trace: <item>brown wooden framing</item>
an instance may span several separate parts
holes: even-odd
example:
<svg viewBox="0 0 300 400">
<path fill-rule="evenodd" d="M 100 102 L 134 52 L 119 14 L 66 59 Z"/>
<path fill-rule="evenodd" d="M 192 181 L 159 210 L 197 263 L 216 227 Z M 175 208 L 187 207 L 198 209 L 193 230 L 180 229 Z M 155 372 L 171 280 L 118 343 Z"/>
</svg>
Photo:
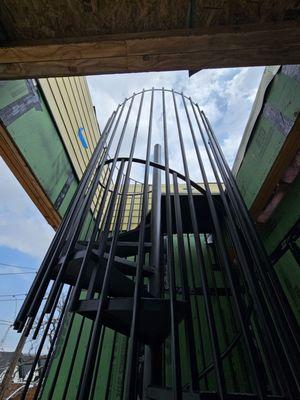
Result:
<svg viewBox="0 0 300 400">
<path fill-rule="evenodd" d="M 80 75 L 171 70 L 197 70 L 206 68 L 234 67 L 300 63 L 300 26 L 296 21 L 270 24 L 250 24 L 238 26 L 220 26 L 201 29 L 191 29 L 145 33 L 120 34 L 108 35 L 79 39 L 49 40 L 41 42 L 18 42 L 14 44 L 9 43 L 4 47 L 0 47 L 0 79 L 15 79 L 19 78 Z"/>
<path fill-rule="evenodd" d="M 54 208 L 52 203 L 44 191 L 22 155 L 2 124 L 0 124 L 0 154 L 6 163 L 20 183 L 31 199 L 52 227 L 56 230 L 60 224 L 61 218 L 57 211 Z"/>
</svg>

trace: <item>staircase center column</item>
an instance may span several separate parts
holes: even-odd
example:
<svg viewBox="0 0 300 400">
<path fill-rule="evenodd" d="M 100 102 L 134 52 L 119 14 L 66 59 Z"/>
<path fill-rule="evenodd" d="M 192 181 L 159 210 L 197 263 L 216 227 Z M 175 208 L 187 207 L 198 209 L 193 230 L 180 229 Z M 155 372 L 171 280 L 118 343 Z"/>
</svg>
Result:
<svg viewBox="0 0 300 400">
<path fill-rule="evenodd" d="M 151 217 L 151 244 L 152 242 L 150 259 L 151 265 L 154 269 L 153 274 L 149 279 L 149 292 L 155 297 L 160 298 L 162 290 L 161 291 L 162 284 L 161 253 L 160 248 L 161 250 L 161 172 L 158 168 L 154 168 L 153 173 L 152 198 Z M 143 384 L 144 388 L 144 399 L 147 399 L 147 387 L 150 385 L 161 385 L 162 375 L 161 345 L 149 346 L 145 345 L 144 374 Z M 155 144 L 154 149 L 154 163 L 161 163 L 161 144 Z"/>
</svg>

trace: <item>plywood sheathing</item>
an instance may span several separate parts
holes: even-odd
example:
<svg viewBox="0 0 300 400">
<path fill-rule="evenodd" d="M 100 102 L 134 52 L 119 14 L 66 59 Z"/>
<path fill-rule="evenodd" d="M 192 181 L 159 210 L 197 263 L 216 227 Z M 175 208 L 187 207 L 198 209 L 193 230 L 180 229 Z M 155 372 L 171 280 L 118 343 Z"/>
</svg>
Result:
<svg viewBox="0 0 300 400">
<path fill-rule="evenodd" d="M 186 28 L 188 12 L 191 3 L 192 9 L 189 27 L 198 28 L 216 26 L 271 23 L 299 19 L 300 10 L 299 2 L 294 0 L 267 0 L 263 1 L 245 0 L 183 0 L 179 1 L 155 0 L 104 0 L 100 1 L 94 0 L 59 0 L 53 1 L 41 0 L 37 1 L 31 0 L 1 0 L 0 5 L 0 17 L 1 25 L 8 41 L 22 41 L 46 39 L 79 38 L 96 35 L 105 35 L 109 34 L 163 31 Z"/>
</svg>

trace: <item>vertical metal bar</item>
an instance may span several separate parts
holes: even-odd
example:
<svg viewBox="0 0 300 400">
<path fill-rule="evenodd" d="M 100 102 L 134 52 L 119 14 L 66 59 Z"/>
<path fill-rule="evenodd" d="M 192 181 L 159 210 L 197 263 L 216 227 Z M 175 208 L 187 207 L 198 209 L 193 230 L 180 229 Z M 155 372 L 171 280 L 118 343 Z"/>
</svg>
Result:
<svg viewBox="0 0 300 400">
<path fill-rule="evenodd" d="M 100 342 L 97 356 L 96 363 L 96 367 L 94 370 L 93 379 L 91 388 L 90 397 L 92 399 L 94 399 L 96 385 L 97 381 L 98 371 L 100 367 L 101 356 L 102 352 L 105 334 L 106 329 L 105 326 L 103 326 L 101 331 Z M 84 369 L 85 364 L 84 362 L 83 367 Z M 91 328 L 91 332 L 92 334 L 92 330 Z"/>
<path fill-rule="evenodd" d="M 222 245 L 222 237 L 220 229 L 220 225 L 217 220 L 217 216 L 215 214 L 215 208 L 212 202 L 210 200 L 210 205 L 212 212 L 212 216 L 214 220 L 214 224 L 217 242 L 221 244 L 221 245 L 218 245 L 219 253 L 227 274 L 238 314 L 246 344 L 252 372 L 252 375 L 256 390 L 261 399 L 263 397 L 262 384 L 259 378 L 257 369 L 259 364 L 255 359 L 256 350 L 253 345 L 251 335 L 247 327 L 247 323 L 244 319 L 244 314 L 241 308 L 243 301 L 238 290 L 235 286 L 230 266 Z M 247 259 L 243 252 L 235 226 L 233 222 L 231 212 L 224 193 L 223 188 L 221 183 L 208 147 L 204 137 L 200 123 L 193 104 L 191 103 L 203 142 L 216 178 L 218 186 L 224 207 L 228 216 L 228 221 L 231 225 L 231 233 L 234 235 L 232 239 L 235 246 L 240 264 L 247 277 L 247 283 L 249 280 L 249 274 L 247 274 Z M 254 296 L 253 300 L 257 306 L 255 289 L 251 291 Z"/>
<path fill-rule="evenodd" d="M 103 155 L 102 159 L 97 168 L 91 182 L 88 194 L 83 204 L 81 209 L 78 214 L 77 226 L 75 228 L 74 233 L 72 233 L 71 237 L 65 257 L 64 261 L 61 266 L 57 277 L 52 288 L 45 307 L 46 312 L 51 310 L 52 304 L 53 299 L 58 288 L 59 283 L 62 278 L 65 269 L 69 260 L 70 255 L 73 248 L 77 240 L 87 214 L 89 210 L 98 186 L 106 159 L 108 152 L 110 148 L 124 108 L 126 101 L 125 101 L 122 108 L 118 118 L 117 123 L 114 129 L 112 134 L 108 145 Z M 88 262 L 91 251 L 94 241 L 94 239 L 98 231 L 99 219 L 97 216 L 95 224 L 93 229 L 92 236 L 88 242 L 88 247 L 84 258 L 82 264 L 83 266 L 80 271 L 84 270 Z"/>
<path fill-rule="evenodd" d="M 157 298 L 161 298 L 162 280 L 161 255 L 160 246 L 161 248 L 161 173 L 159 169 L 155 168 L 153 170 L 151 218 L 151 247 L 150 264 L 154 269 L 153 274 L 149 279 L 149 290 L 150 294 Z M 151 384 L 159 386 L 162 382 L 162 362 L 161 345 L 153 345 L 151 346 L 145 345 L 143 385 L 144 387 L 144 397 L 146 397 L 146 393 L 147 387 Z M 155 144 L 154 149 L 154 162 L 161 164 L 161 147 L 159 144 Z"/>
<path fill-rule="evenodd" d="M 224 342 L 226 347 L 228 347 L 230 343 L 229 342 L 229 338 L 225 319 L 224 314 L 222 309 L 220 297 L 218 292 L 218 288 L 214 271 L 212 267 L 213 261 L 212 256 L 209 249 L 209 246 L 206 233 L 205 235 L 204 233 L 205 244 L 207 252 L 208 257 L 210 261 L 210 271 L 211 279 L 215 293 L 216 303 L 222 328 L 222 332 L 224 336 Z M 232 354 L 231 353 L 228 357 L 229 367 L 231 378 L 233 383 L 234 391 L 235 392 L 237 392 L 237 384 L 236 375 L 234 371 L 232 356 Z"/>
<path fill-rule="evenodd" d="M 117 159 L 122 145 L 128 122 L 135 97 L 133 94 L 128 110 L 122 129 L 121 133 L 116 150 L 114 155 L 114 159 L 111 167 L 111 171 L 114 172 L 117 163 Z M 103 232 L 100 233 L 99 237 L 100 237 L 98 249 L 98 255 L 101 259 L 105 250 L 106 243 L 110 229 L 110 225 L 111 219 L 108 219 L 106 224 L 105 224 Z M 88 289 L 87 298 L 93 298 L 95 291 L 95 286 L 97 282 L 97 278 L 99 275 L 99 271 L 96 267 L 92 272 L 90 280 Z M 99 210 L 98 215 L 102 215 L 106 202 L 107 194 L 109 190 L 113 176 L 113 172 L 109 177 L 108 182 L 107 180 L 105 191 L 101 205 Z M 113 193 L 112 199 L 116 200 L 115 193 Z M 74 298 L 73 308 L 75 304 L 76 299 Z"/>
<path fill-rule="evenodd" d="M 226 177 L 237 206 L 237 210 L 241 217 L 240 219 L 241 223 L 245 228 L 245 233 L 249 240 L 249 245 L 251 249 L 251 252 L 257 264 L 257 268 L 263 282 L 265 282 L 265 293 L 268 295 L 273 288 L 274 297 L 271 296 L 271 306 L 273 306 L 273 311 L 274 315 L 282 325 L 284 336 L 289 340 L 293 339 L 295 343 L 290 346 L 293 353 L 296 346 L 299 352 L 300 348 L 300 333 L 298 328 L 298 324 L 292 311 L 288 303 L 284 292 L 276 274 L 270 263 L 265 249 L 256 231 L 252 220 L 230 169 L 228 166 L 219 144 L 217 143 L 216 138 L 211 126 L 204 113 L 201 113 L 201 117 L 205 120 L 207 133 L 210 139 L 211 146 L 213 146 L 216 152 L 218 152 L 221 164 L 221 170 L 225 172 Z M 289 327 L 291 334 L 291 338 L 287 337 L 286 327 Z M 267 282 L 265 271 L 268 273 L 269 280 Z M 286 324 L 282 319 L 282 315 L 286 319 Z M 277 301 L 278 306 L 275 305 L 275 301 Z M 264 270 L 262 270 L 262 265 L 264 265 Z M 278 314 L 281 310 L 281 316 Z"/>
<path fill-rule="evenodd" d="M 106 328 L 105 326 L 102 326 L 99 346 L 98 347 L 97 356 L 93 373 L 93 375 L 90 392 L 90 399 L 94 398 L 95 391 L 97 383 L 98 372 L 100 367 L 102 352 Z M 114 213 L 115 213 L 119 206 L 120 200 L 119 191 L 115 192 L 116 198 L 115 202 L 113 199 L 114 207 Z M 109 218 L 109 220 L 111 227 L 112 232 L 115 228 L 115 224 L 116 220 L 114 219 L 112 222 L 112 218 Z M 110 370 L 109 374 L 110 376 L 112 365 L 113 351 L 112 351 L 109 370 Z M 122 172 L 121 182 L 120 187 L 123 187 L 124 179 L 124 175 Z M 91 341 L 92 333 L 93 329 L 91 329 L 90 339 Z M 116 332 L 115 334 L 114 332 L 114 344 L 115 342 Z M 106 393 L 105 398 L 109 397 Z M 106 389 L 108 390 L 108 385 L 107 383 Z M 85 361 L 84 364 L 85 366 Z"/>
<path fill-rule="evenodd" d="M 68 241 L 67 250 L 64 260 L 61 265 L 58 274 L 50 291 L 45 307 L 45 312 L 50 312 L 53 306 L 53 302 L 55 298 L 57 292 L 62 281 L 64 273 L 66 269 L 71 256 L 72 252 L 82 228 L 86 217 L 90 209 L 96 191 L 99 184 L 99 180 L 101 175 L 102 169 L 100 164 L 97 168 L 91 184 L 89 190 L 88 194 L 83 204 L 82 210 L 80 210 L 78 218 L 78 223 L 74 230 L 69 233 L 71 237 L 69 243 Z"/>
<path fill-rule="evenodd" d="M 200 351 L 201 362 L 203 367 L 203 370 L 205 370 L 207 366 L 205 352 L 204 344 L 202 334 L 203 333 L 202 326 L 202 321 L 198 302 L 197 295 L 195 295 L 195 302 L 196 314 L 197 316 L 196 321 L 199 333 Z M 188 248 L 189 254 L 189 258 L 191 274 L 192 286 L 194 290 L 196 290 L 196 286 L 194 268 L 190 239 L 190 237 L 188 233 L 187 236 Z M 204 377 L 205 389 L 208 390 L 208 383 L 207 374 L 205 374 Z"/>
<path fill-rule="evenodd" d="M 73 369 L 74 362 L 77 354 L 78 346 L 84 322 L 85 319 L 83 317 L 77 337 L 77 341 L 75 346 L 75 350 L 73 353 L 72 359 L 69 368 L 65 388 L 63 395 L 63 399 L 66 394 L 71 376 Z M 39 382 L 39 386 L 36 390 L 35 394 L 35 398 L 37 398 L 42 382 L 45 373 L 50 360 L 50 357 L 52 353 L 55 341 L 59 331 L 59 327 L 57 327 L 55 331 L 53 342 L 51 344 L 44 367 L 42 372 L 43 376 Z M 70 286 L 69 292 L 62 311 L 62 316 L 64 316 L 69 298 L 72 292 L 71 291 L 72 288 Z M 64 354 L 60 354 L 60 358 L 61 362 L 59 364 L 56 371 L 56 376 L 58 376 L 62 362 Z M 98 203 L 101 197 L 101 193 L 100 191 L 96 203 L 96 207 Z M 67 340 L 66 340 L 63 347 L 62 352 L 63 353 L 65 349 L 67 344 Z M 72 324 L 69 327 L 69 331 L 67 335 L 71 334 Z M 38 333 L 38 326 L 35 331 L 34 335 Z M 62 284 L 60 291 L 63 287 Z M 42 318 L 38 321 L 41 322 Z M 88 235 L 88 229 L 86 235 Z M 91 220 L 92 222 L 93 216 Z M 56 305 L 53 306 L 56 307 Z"/>
<path fill-rule="evenodd" d="M 105 326 L 100 327 L 98 332 L 100 336 L 101 334 L 100 342 L 97 354 L 96 367 L 92 376 L 92 383 L 91 394 L 92 392 L 91 398 L 93 398 L 93 394 L 95 389 L 96 382 L 96 378 L 98 373 L 99 364 L 101 356 L 103 340 L 105 331 Z M 107 218 L 106 223 L 109 227 L 118 194 L 123 172 L 119 171 L 113 194 L 108 210 L 108 214 Z M 93 335 L 94 328 L 95 324 L 93 320 L 86 351 L 79 382 L 77 391 L 76 400 L 78 399 L 79 393 L 82 383 L 84 377 L 86 364 L 88 356 L 88 351 Z M 111 167 L 112 174 L 114 170 Z M 121 164 L 121 170 L 123 167 Z"/>
<path fill-rule="evenodd" d="M 286 358 L 291 370 L 291 375 L 295 378 L 294 382 L 299 386 L 298 376 L 297 378 L 298 370 L 294 362 L 299 356 L 295 356 L 292 350 L 288 351 L 286 344 L 287 339 L 286 332 L 282 331 L 280 326 L 278 326 L 278 322 L 282 322 L 278 318 L 278 309 L 274 309 L 274 305 L 272 301 L 275 297 L 270 296 L 269 289 L 263 273 L 260 275 L 262 279 L 260 283 L 264 289 L 264 294 L 261 293 L 260 287 L 256 285 L 256 278 L 246 269 L 245 271 L 248 277 L 248 282 L 252 295 L 255 304 L 259 314 L 260 320 L 264 327 L 265 333 L 269 335 L 269 340 L 265 341 L 269 349 L 269 355 L 271 359 L 273 359 L 271 367 L 277 365 L 276 370 L 282 372 L 278 378 L 284 380 L 285 389 L 289 392 L 294 385 L 291 381 L 288 373 L 282 367 L 283 358 L 278 353 L 279 348 L 278 344 L 281 343 Z M 238 211 L 236 200 L 232 192 L 231 183 L 229 182 L 224 170 L 224 166 L 219 157 L 216 149 L 215 142 L 210 141 L 212 151 L 220 171 L 224 180 L 227 184 L 228 193 L 233 203 L 235 212 Z M 256 250 L 253 246 L 252 239 L 248 234 L 247 226 L 245 227 L 244 215 L 238 220 L 243 228 L 244 226 L 243 232 L 246 236 L 248 245 L 253 248 L 251 254 L 255 257 Z M 275 320 L 270 318 L 269 311 L 265 302 L 265 295 L 268 299 L 269 306 L 273 309 L 273 318 L 275 315 Z M 198 108 L 208 136 L 211 138 L 209 128 L 204 117 Z M 242 252 L 242 247 L 236 246 L 236 250 Z M 258 267 L 258 271 L 261 270 L 257 259 L 256 264 Z M 245 264 L 247 268 L 247 260 L 245 257 Z M 275 336 L 277 330 L 278 336 Z M 269 345 L 273 346 L 271 349 Z"/>
<path fill-rule="evenodd" d="M 87 267 L 91 252 L 94 245 L 95 238 L 98 233 L 100 221 L 103 215 L 106 204 L 107 199 L 116 165 L 116 160 L 120 150 L 131 110 L 134 99 L 134 95 L 131 101 L 129 107 L 124 124 L 118 143 L 115 154 L 115 158 L 111 167 L 110 173 L 106 183 L 104 192 L 99 209 L 97 213 L 96 219 L 93 231 L 90 240 L 88 241 L 86 253 L 81 265 L 80 270 L 71 299 L 70 304 L 70 311 L 75 311 L 77 307 L 77 304 L 80 294 L 84 277 L 85 271 Z M 97 274 L 97 270 L 95 268 L 92 272 L 90 282 L 87 298 L 92 298 L 94 291 L 94 286 Z M 122 107 L 120 114 L 113 132 L 109 143 L 107 147 L 107 154 L 110 149 L 111 145 L 125 106 L 127 100 L 125 100 Z M 107 223 L 106 226 L 107 228 L 105 233 L 102 246 L 104 252 L 104 248 L 108 234 L 109 226 Z M 98 256 L 102 257 L 103 253 Z M 101 238 L 101 232 L 100 235 Z"/>
<path fill-rule="evenodd" d="M 295 260 L 298 264 L 300 267 L 300 251 L 299 247 L 295 241 L 290 240 L 288 243 L 289 248 Z"/>
<path fill-rule="evenodd" d="M 102 325 L 102 315 L 105 307 L 107 303 L 107 297 L 109 285 L 109 280 L 114 258 L 114 251 L 116 246 L 117 240 L 116 241 L 117 235 L 116 230 L 113 237 L 113 242 L 111 248 L 103 282 L 102 289 L 100 295 L 99 304 L 96 317 L 93 325 L 90 342 L 87 351 L 86 359 L 85 364 L 83 371 L 81 383 L 78 394 L 78 399 L 85 400 L 90 392 L 90 388 L 93 376 L 93 371 L 97 353 L 99 337 L 101 331 Z M 114 195 L 116 196 L 119 190 L 123 172 L 124 166 L 124 162 L 121 163 L 116 182 Z M 113 210 L 114 205 L 111 201 L 109 212 L 108 219 L 111 218 Z"/>
<path fill-rule="evenodd" d="M 255 357 L 255 350 L 252 343 L 251 335 L 247 327 L 247 323 L 244 318 L 244 314 L 241 308 L 242 300 L 239 291 L 235 286 L 231 270 L 225 249 L 225 245 L 223 241 L 223 237 L 221 233 L 221 229 L 218 217 L 210 189 L 204 166 L 199 150 L 194 130 L 190 118 L 186 105 L 185 99 L 183 98 L 184 105 L 189 123 L 193 141 L 197 156 L 199 165 L 206 190 L 208 203 L 213 222 L 217 246 L 221 262 L 225 269 L 233 296 L 237 312 L 245 340 L 248 353 L 255 386 L 257 392 L 261 398 L 263 397 L 260 380 L 257 374 L 257 361 L 252 357 Z M 200 123 L 195 110 L 193 103 L 190 98 L 190 103 L 192 107 L 202 140 L 206 150 L 213 172 L 215 176 L 222 200 L 227 212 L 227 203 L 223 191 L 222 185 L 219 179 L 213 160 L 210 156 L 206 142 L 204 139 Z"/>
<path fill-rule="evenodd" d="M 52 269 L 54 263 L 62 248 L 64 244 L 65 234 L 69 234 L 70 232 L 74 232 L 74 217 L 80 218 L 82 214 L 84 209 L 84 205 L 88 200 L 84 193 L 87 187 L 89 182 L 89 178 L 93 171 L 96 167 L 99 161 L 99 153 L 103 146 L 103 142 L 101 147 L 97 147 L 98 155 L 96 151 L 95 157 L 92 157 L 92 164 L 90 161 L 88 168 L 87 167 L 88 173 L 84 177 L 78 186 L 81 187 L 81 192 L 79 192 L 77 201 L 74 201 L 75 205 L 70 216 L 69 217 L 68 224 L 64 227 L 63 234 L 48 264 L 45 272 L 37 289 L 35 294 L 34 299 L 30 307 L 28 312 L 30 316 L 35 316 L 37 311 L 37 307 L 42 298 L 49 283 Z M 51 291 L 52 295 L 48 297 L 45 309 L 50 303 L 50 297 L 52 304 L 56 293 L 58 289 L 60 278 L 54 282 Z M 91 190 L 91 185 L 87 191 L 90 192 Z M 49 308 L 46 312 L 50 312 Z"/>
<path fill-rule="evenodd" d="M 172 391 L 174 400 L 182 400 L 181 375 L 179 341 L 176 306 L 176 287 L 174 263 L 173 237 L 172 222 L 172 214 L 171 203 L 170 188 L 169 165 L 169 154 L 168 145 L 167 126 L 166 115 L 165 94 L 164 87 L 162 90 L 163 118 L 164 151 L 165 159 L 165 172 L 166 194 L 166 211 L 167 233 L 167 264 L 170 293 L 170 303 L 171 325 L 171 341 L 172 363 Z"/>
<path fill-rule="evenodd" d="M 37 338 L 40 328 L 43 322 L 44 318 L 46 314 L 44 310 L 43 310 L 35 328 L 32 338 L 34 341 Z M 64 285 L 62 282 L 59 289 L 59 293 L 61 293 L 62 290 Z M 27 328 L 27 332 L 29 335 L 29 331 L 31 329 L 31 325 L 29 330 L 28 327 Z"/>
<path fill-rule="evenodd" d="M 151 224 L 151 259 L 150 257 L 151 264 L 154 268 L 154 273 L 149 279 L 149 290 L 151 294 L 155 297 L 161 297 L 161 285 L 162 273 L 160 263 L 160 255 L 161 215 L 161 173 L 159 169 L 153 167 L 153 180 L 152 191 Z M 154 149 L 154 162 L 161 164 L 161 147 L 159 144 L 155 144 Z"/>
<path fill-rule="evenodd" d="M 51 265 L 51 262 L 61 246 L 61 243 L 74 214 L 77 205 L 87 184 L 89 175 L 95 164 L 98 156 L 104 145 L 115 117 L 117 113 L 113 113 L 109 119 L 101 136 L 99 142 L 79 184 L 74 194 L 66 212 L 58 229 L 43 260 L 38 272 L 22 306 L 18 314 L 14 324 L 15 328 L 18 329 L 24 325 L 35 298 L 37 290 L 40 286 L 43 277 Z M 32 314 L 35 315 L 36 304 Z M 43 297 L 44 293 L 40 296 Z"/>
<path fill-rule="evenodd" d="M 35 328 L 35 330 L 33 334 L 33 339 L 36 339 L 39 332 L 40 327 L 46 314 L 45 309 L 44 309 Z M 101 196 L 102 190 L 100 190 L 96 201 L 94 215 L 96 212 L 96 211 L 99 201 L 101 198 Z M 94 216 L 93 214 L 87 230 L 86 236 L 88 235 L 90 228 L 94 218 Z M 64 284 L 62 282 L 58 290 L 61 292 L 63 288 Z"/>
<path fill-rule="evenodd" d="M 192 318 L 192 314 L 189 290 L 187 272 L 187 268 L 185 246 L 183 234 L 182 221 L 182 216 L 179 193 L 178 184 L 177 174 L 173 172 L 174 197 L 175 213 L 176 227 L 178 246 L 178 252 L 180 269 L 181 275 L 182 289 L 183 299 L 186 303 L 185 330 L 186 335 L 187 339 L 188 348 L 189 364 L 192 382 L 192 390 L 199 393 L 199 385 L 197 363 L 196 354 L 195 337 L 195 333 L 193 327 Z"/>
<path fill-rule="evenodd" d="M 223 263 L 221 262 L 221 258 L 215 244 L 213 246 L 214 251 L 214 255 L 221 272 L 220 279 L 221 277 L 221 283 L 225 289 L 225 297 L 228 310 L 230 315 L 229 318 L 232 325 L 233 331 L 236 334 L 238 334 L 237 320 L 238 318 L 234 311 L 234 307 L 235 307 L 232 303 L 232 293 L 228 281 L 226 273 L 224 270 Z M 245 381 L 251 382 L 249 378 L 251 374 L 248 368 L 248 365 L 245 359 L 245 355 L 244 346 L 242 349 L 241 345 L 237 345 L 237 352 L 239 360 L 241 366 L 246 366 L 242 369 L 240 369 L 243 374 Z M 224 236 L 223 237 L 223 242 L 225 246 Z M 250 312 L 244 308 L 245 312 Z"/>
<path fill-rule="evenodd" d="M 189 173 L 181 129 L 174 92 L 172 91 L 178 133 L 186 181 L 188 194 L 188 200 L 193 231 L 195 239 L 195 244 L 197 260 L 199 265 L 200 274 L 202 285 L 203 294 L 207 319 L 210 332 L 210 338 L 215 368 L 218 391 L 219 396 L 223 400 L 225 395 L 225 385 L 224 374 L 220 352 L 216 328 L 213 312 L 211 301 L 208 291 L 208 282 L 206 269 L 201 246 L 200 238 L 192 192 Z"/>
<path fill-rule="evenodd" d="M 61 369 L 65 354 L 66 349 L 68 344 L 69 337 L 71 334 L 75 314 L 72 314 L 68 329 L 59 357 L 59 362 L 55 372 L 54 378 L 51 386 L 49 396 L 49 400 L 51 399 L 53 395 L 55 390 L 55 386 Z M 79 343 L 85 319 L 86 318 L 82 318 L 82 319 L 77 337 L 75 348 L 73 352 L 72 358 L 69 367 L 69 369 L 64 391 L 62 396 L 62 400 L 66 396 L 73 369 L 73 367 L 77 353 Z M 96 201 L 96 206 L 97 207 L 99 200 L 101 197 L 101 191 L 99 191 L 98 197 Z M 74 287 L 71 293 L 71 298 L 74 291 Z M 98 212 L 95 207 L 95 209 L 94 213 Z M 86 236 L 89 234 L 87 230 Z"/>
<path fill-rule="evenodd" d="M 77 338 L 75 344 L 74 349 L 70 363 L 68 366 L 68 372 L 66 380 L 63 385 L 65 385 L 61 400 L 65 399 L 67 395 L 72 374 L 74 370 L 75 359 L 76 359 L 78 352 L 79 345 L 85 321 L 85 317 L 82 317 L 82 318 L 77 336 Z M 60 365 L 62 364 L 61 362 Z"/>
<path fill-rule="evenodd" d="M 135 148 L 141 112 L 143 103 L 144 91 L 143 92 L 140 104 L 133 137 L 126 173 L 124 186 L 123 189 L 115 229 L 113 235 L 105 273 L 102 288 L 100 295 L 98 309 L 96 315 L 91 341 L 88 351 L 86 366 L 86 368 L 84 372 L 82 384 L 78 396 L 79 400 L 85 400 L 87 395 L 90 391 L 92 375 L 92 371 L 94 367 L 95 359 L 97 351 L 99 334 L 102 324 L 103 314 L 107 301 L 111 271 L 113 266 L 118 237 L 124 211 L 129 182 L 133 156 Z M 121 164 L 118 176 L 119 180 L 117 178 L 118 186 L 116 183 L 116 190 L 118 193 L 121 176 L 120 172 L 123 172 L 124 163 L 122 160 Z"/>
<path fill-rule="evenodd" d="M 72 313 L 70 319 L 70 321 L 68 325 L 68 328 L 59 357 L 59 360 L 50 389 L 48 396 L 48 400 L 51 400 L 53 396 L 56 387 L 57 381 L 60 371 L 63 361 L 65 353 L 71 333 L 75 315 L 76 314 Z"/>
<path fill-rule="evenodd" d="M 122 388 L 122 394 L 124 393 L 125 387 L 126 368 L 127 361 L 128 345 L 128 341 L 129 341 L 127 337 L 124 339 L 126 340 L 124 354 L 124 363 L 123 367 L 122 382 L 121 386 Z"/>
<path fill-rule="evenodd" d="M 137 375 L 138 353 L 138 328 L 140 320 L 140 303 L 143 278 L 143 266 L 145 263 L 145 246 L 144 248 L 145 238 L 146 219 L 148 208 L 148 187 L 150 163 L 150 155 L 152 135 L 152 124 L 154 95 L 154 91 L 152 88 L 151 98 L 147 145 L 145 169 L 144 174 L 144 183 L 142 201 L 141 220 L 139 234 L 138 252 L 136 266 L 135 287 L 133 301 L 133 309 L 130 336 L 128 346 L 127 367 L 126 372 L 125 389 L 123 398 L 127 400 L 135 399 L 137 396 Z"/>
<path fill-rule="evenodd" d="M 107 384 L 106 386 L 105 399 L 109 399 L 110 396 L 109 395 L 111 382 L 111 378 L 113 365 L 114 355 L 116 340 L 116 333 L 115 331 L 113 335 L 113 339 L 112 350 L 111 355 L 109 363 L 109 371 Z"/>
<path fill-rule="evenodd" d="M 43 347 L 48 335 L 48 332 L 52 322 L 54 314 L 56 310 L 57 309 L 53 308 L 46 325 L 44 332 L 37 350 L 35 356 L 34 360 L 32 364 L 31 369 L 27 378 L 25 386 L 22 392 L 21 399 L 21 400 L 25 400 L 27 392 L 37 365 L 39 360 L 40 355 L 42 351 Z M 56 305 L 58 301 L 60 296 L 60 292 L 59 294 L 58 292 L 55 301 Z M 66 300 L 67 302 L 68 298 L 70 291 L 69 292 Z"/>
<path fill-rule="evenodd" d="M 103 210 L 105 206 L 107 196 L 114 171 L 112 167 L 109 174 L 109 175 L 107 184 L 103 194 L 97 215 L 91 237 L 88 241 L 86 251 L 83 259 L 81 265 L 80 269 L 72 295 L 69 308 L 69 311 L 76 311 L 78 303 L 82 288 L 85 272 L 88 267 L 89 262 L 91 253 L 95 243 L 95 238 L 99 230 L 100 226 L 100 220 L 102 217 Z M 93 277 L 93 272 L 96 274 L 96 270 L 91 272 Z M 88 294 L 87 298 L 91 297 Z"/>
<path fill-rule="evenodd" d="M 136 183 L 136 180 L 135 182 L 133 192 L 131 195 L 130 207 L 129 212 L 128 219 L 127 230 L 130 230 L 131 228 L 132 219 L 134 206 L 135 200 Z"/>
<path fill-rule="evenodd" d="M 143 183 L 140 183 L 141 191 L 139 195 L 139 203 L 138 218 L 138 222 L 142 221 L 141 220 L 142 206 L 142 195 L 141 195 L 143 192 Z"/>
<path fill-rule="evenodd" d="M 63 309 L 62 309 L 56 329 L 49 349 L 47 355 L 44 366 L 43 367 L 40 375 L 39 376 L 39 381 L 35 391 L 33 400 L 35 400 L 38 398 L 41 387 L 43 383 L 46 372 L 47 372 L 51 357 L 52 357 L 53 351 L 63 322 L 65 317 L 65 313 L 67 306 L 67 305 L 72 288 L 70 287 L 64 303 Z"/>
</svg>

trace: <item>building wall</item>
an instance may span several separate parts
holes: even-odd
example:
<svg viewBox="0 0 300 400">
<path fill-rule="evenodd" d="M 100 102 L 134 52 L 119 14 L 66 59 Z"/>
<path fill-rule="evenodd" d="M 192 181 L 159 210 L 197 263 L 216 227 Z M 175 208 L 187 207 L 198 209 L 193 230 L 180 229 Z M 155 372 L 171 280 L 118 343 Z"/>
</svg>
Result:
<svg viewBox="0 0 300 400">
<path fill-rule="evenodd" d="M 298 114 L 300 109 L 300 66 L 291 66 L 295 68 L 288 68 L 288 66 L 283 66 L 276 74 L 264 93 L 264 100 L 258 117 L 255 122 L 254 127 L 248 140 L 247 147 L 236 177 L 238 183 L 242 194 L 247 205 L 250 209 L 271 168 L 293 128 L 298 118 Z"/>
<path fill-rule="evenodd" d="M 247 143 L 246 150 L 236 176 L 238 184 L 247 206 L 252 213 L 267 251 L 273 261 L 274 267 L 282 284 L 284 290 L 297 318 L 300 322 L 300 286 L 299 263 L 289 248 L 282 254 L 280 258 L 275 260 L 274 255 L 275 250 L 289 240 L 299 247 L 299 232 L 290 239 L 290 232 L 296 229 L 300 216 L 300 187 L 299 164 L 300 136 L 299 123 L 300 101 L 300 65 L 293 66 L 283 66 L 279 68 L 264 94 L 264 98 L 261 109 L 255 122 Z M 259 202 L 262 191 L 266 192 L 263 196 L 267 199 L 266 204 Z M 273 181 L 273 186 L 269 183 Z"/>
<path fill-rule="evenodd" d="M 0 102 L 0 115 L 1 121 L 7 132 L 14 144 L 17 151 L 21 153 L 28 167 L 32 172 L 35 180 L 32 185 L 40 186 L 53 205 L 53 208 L 62 216 L 78 184 L 78 180 L 69 158 L 65 150 L 58 131 L 42 92 L 34 80 L 21 80 L 19 81 L 9 81 L 1 83 Z"/>
<path fill-rule="evenodd" d="M 27 80 L 5 81 L 0 82 L 0 115 L 1 129 L 0 154 L 8 164 L 27 192 L 48 221 L 54 228 L 58 228 L 59 220 L 64 214 L 81 177 L 100 137 L 100 132 L 95 113 L 91 100 L 85 77 L 71 77 L 69 78 L 52 78 L 37 80 Z M 79 136 L 79 131 L 83 137 L 83 143 Z M 42 203 L 41 199 L 41 193 L 45 197 Z M 47 203 L 47 208 L 43 203 Z"/>
<path fill-rule="evenodd" d="M 100 132 L 98 124 L 85 77 L 72 77 L 68 78 L 53 78 L 39 79 L 39 83 L 46 99 L 68 154 L 78 177 L 80 179 L 100 137 Z M 84 134 L 88 147 L 84 148 L 78 136 L 78 129 L 84 128 Z"/>
</svg>

